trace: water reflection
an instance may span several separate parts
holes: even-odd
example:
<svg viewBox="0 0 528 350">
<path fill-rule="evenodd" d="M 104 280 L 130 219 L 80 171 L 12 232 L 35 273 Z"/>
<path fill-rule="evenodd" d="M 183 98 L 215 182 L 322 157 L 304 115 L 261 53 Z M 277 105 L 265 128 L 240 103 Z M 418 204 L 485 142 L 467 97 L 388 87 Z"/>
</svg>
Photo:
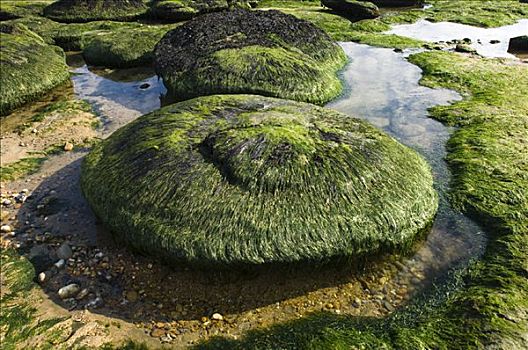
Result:
<svg viewBox="0 0 528 350">
<path fill-rule="evenodd" d="M 403 143 L 417 150 L 424 155 L 432 166 L 437 188 L 441 197 L 441 206 L 432 230 L 425 243 L 412 259 L 425 270 L 443 271 L 457 262 L 464 261 L 480 253 L 485 242 L 483 236 L 479 234 L 479 228 L 462 215 L 455 212 L 448 205 L 446 195 L 450 174 L 444 159 L 446 155 L 445 145 L 452 131 L 440 123 L 428 117 L 428 108 L 438 105 L 445 105 L 462 98 L 456 92 L 445 89 L 432 89 L 418 85 L 422 75 L 420 68 L 408 62 L 405 58 L 405 54 L 399 54 L 390 49 L 378 48 L 352 43 L 341 43 L 343 48 L 351 61 L 341 75 L 346 84 L 346 90 L 342 97 L 326 106 L 353 116 L 362 118 L 382 129 Z"/>
<path fill-rule="evenodd" d="M 89 67 L 77 57 L 76 61 L 70 58 L 69 62 L 73 63 L 72 78 L 75 93 L 78 98 L 88 101 L 105 122 L 105 134 L 112 132 L 140 116 L 160 108 L 161 104 L 160 98 L 166 91 L 162 81 L 158 79 L 153 70 L 149 68 L 137 68 L 113 70 L 107 69 L 100 69 Z"/>
<path fill-rule="evenodd" d="M 462 24 L 447 22 L 443 22 L 433 23 L 426 20 L 421 20 L 412 24 L 396 25 L 386 33 L 409 37 L 416 39 L 435 42 L 440 41 L 449 41 L 455 39 L 461 39 L 468 38 L 472 40 L 471 46 L 476 49 L 479 54 L 486 57 L 496 57 L 515 58 L 515 56 L 507 52 L 510 38 L 528 34 L 528 19 L 522 19 L 515 24 L 496 28 L 481 28 Z"/>
</svg>

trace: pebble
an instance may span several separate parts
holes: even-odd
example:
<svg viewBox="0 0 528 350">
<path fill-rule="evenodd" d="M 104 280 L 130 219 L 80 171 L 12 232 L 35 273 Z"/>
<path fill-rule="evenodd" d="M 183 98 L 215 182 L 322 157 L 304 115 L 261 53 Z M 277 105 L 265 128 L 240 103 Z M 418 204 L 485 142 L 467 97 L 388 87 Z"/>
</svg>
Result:
<svg viewBox="0 0 528 350">
<path fill-rule="evenodd" d="M 93 300 L 86 304 L 85 308 L 88 309 L 92 309 L 100 307 L 103 303 L 103 299 L 100 297 L 95 297 L 97 298 Z"/>
<path fill-rule="evenodd" d="M 128 291 L 126 294 L 126 299 L 130 302 L 135 302 L 137 301 L 139 296 L 137 292 L 135 291 Z"/>
<path fill-rule="evenodd" d="M 8 206 L 12 204 L 12 201 L 9 199 L 4 199 L 2 202 L 2 203 L 4 206 Z"/>
<path fill-rule="evenodd" d="M 219 321 L 221 321 L 225 318 L 219 313 L 214 313 L 211 317 L 212 320 Z"/>
<path fill-rule="evenodd" d="M 47 281 L 48 277 L 48 274 L 45 272 L 41 272 L 40 274 L 39 272 L 38 279 L 39 283 L 43 283 Z"/>
<path fill-rule="evenodd" d="M 4 233 L 8 233 L 12 231 L 12 229 L 10 225 L 3 225 L 0 227 L 0 231 Z"/>
<path fill-rule="evenodd" d="M 55 263 L 54 266 L 58 269 L 62 269 L 65 265 L 66 263 L 64 259 L 61 259 Z"/>
<path fill-rule="evenodd" d="M 57 255 L 59 259 L 63 259 L 66 260 L 72 257 L 73 253 L 73 252 L 71 248 L 67 242 L 64 242 L 57 250 Z"/>
<path fill-rule="evenodd" d="M 67 151 L 68 152 L 73 150 L 74 149 L 74 145 L 72 143 L 68 142 L 67 142 L 64 147 L 64 151 Z"/>
<path fill-rule="evenodd" d="M 146 83 L 142 84 L 138 87 L 143 90 L 145 89 L 148 89 L 150 86 L 150 84 Z"/>
<path fill-rule="evenodd" d="M 61 299 L 65 299 L 70 298 L 75 296 L 79 293 L 80 289 L 80 286 L 76 284 L 71 284 L 61 288 L 58 290 L 58 294 Z"/>
<path fill-rule="evenodd" d="M 165 336 L 166 333 L 164 329 L 156 328 L 155 328 L 151 331 L 150 335 L 153 337 L 159 338 Z"/>
<path fill-rule="evenodd" d="M 89 293 L 89 291 L 86 287 L 85 289 L 81 290 L 77 296 L 76 297 L 77 300 L 81 300 L 86 297 Z"/>
</svg>

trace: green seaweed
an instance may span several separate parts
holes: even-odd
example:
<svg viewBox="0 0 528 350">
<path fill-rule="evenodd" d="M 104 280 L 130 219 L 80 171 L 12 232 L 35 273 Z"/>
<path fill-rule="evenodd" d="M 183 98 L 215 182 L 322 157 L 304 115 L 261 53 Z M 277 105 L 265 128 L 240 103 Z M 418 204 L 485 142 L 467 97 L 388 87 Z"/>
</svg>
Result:
<svg viewBox="0 0 528 350">
<path fill-rule="evenodd" d="M 35 273 L 33 267 L 29 261 L 21 256 L 14 250 L 1 248 L 0 252 L 1 256 L 0 263 L 0 269 L 2 276 L 2 293 L 0 298 L 0 302 L 2 306 L 0 316 L 0 339 L 2 339 L 2 349 L 7 350 L 19 349 L 21 343 L 30 338 L 45 333 L 62 319 L 54 318 L 42 320 L 36 318 L 37 308 L 33 305 L 31 305 L 28 298 L 34 287 L 33 280 Z M 51 344 L 44 344 L 39 348 L 51 348 Z"/>
<path fill-rule="evenodd" d="M 274 326 L 269 329 L 249 333 L 241 340 L 214 339 L 197 347 L 205 349 L 344 349 L 352 348 L 369 349 L 475 349 L 491 348 L 522 349 L 528 347 L 528 281 L 527 277 L 528 255 L 528 152 L 528 115 L 526 105 L 528 78 L 528 67 L 521 65 L 504 65 L 500 60 L 472 58 L 445 52 L 425 52 L 411 56 L 410 60 L 424 69 L 423 85 L 452 88 L 464 94 L 465 99 L 450 106 L 436 107 L 431 112 L 434 117 L 460 126 L 449 142 L 448 162 L 454 173 L 451 199 L 453 204 L 477 220 L 484 228 L 490 240 L 482 259 L 471 264 L 467 270 L 460 270 L 437 289 L 426 293 L 410 305 L 384 319 L 375 319 L 319 314 L 300 320 Z"/>
<path fill-rule="evenodd" d="M 94 148 L 83 164 L 81 181 L 83 191 L 94 211 L 115 234 L 134 248 L 173 262 L 184 262 L 196 265 L 217 267 L 310 261 L 318 262 L 337 257 L 357 257 L 392 250 L 407 250 L 433 219 L 438 205 L 429 167 L 419 155 L 362 121 L 312 105 L 251 95 L 216 95 L 181 102 L 145 116 L 123 128 Z"/>
<path fill-rule="evenodd" d="M 51 4 L 44 9 L 44 15 L 49 18 L 58 22 L 77 23 L 105 20 L 124 21 L 129 21 L 134 20 L 145 14 L 148 8 L 142 0 L 60 0 Z"/>
<path fill-rule="evenodd" d="M 2 68 L 0 72 L 0 83 L 2 87 L 0 91 L 0 116 L 5 115 L 21 105 L 39 98 L 47 92 L 68 80 L 69 73 L 64 54 L 60 48 L 48 45 L 37 35 L 21 24 L 2 24 L 2 30 L 0 34 L 0 63 Z"/>
<path fill-rule="evenodd" d="M 203 15 L 169 32 L 156 47 L 156 70 L 173 96 L 180 100 L 208 94 L 231 93 L 251 93 L 319 104 L 323 104 L 339 95 L 342 90 L 342 83 L 337 77 L 337 73 L 346 62 L 346 56 L 341 48 L 322 31 L 309 23 L 281 13 L 277 11 L 270 12 L 237 10 L 228 12 Z M 213 28 L 212 23 L 224 23 Z M 206 43 L 200 38 L 209 37 Z M 181 38 L 195 38 L 190 40 Z"/>
<path fill-rule="evenodd" d="M 174 26 L 142 26 L 135 28 L 129 28 L 106 31 L 99 31 L 97 34 L 93 33 L 85 34 L 85 40 L 90 42 L 84 46 L 83 55 L 87 63 L 94 65 L 116 68 L 125 68 L 139 66 L 147 66 L 153 64 L 154 55 L 153 51 L 158 41 Z"/>
</svg>

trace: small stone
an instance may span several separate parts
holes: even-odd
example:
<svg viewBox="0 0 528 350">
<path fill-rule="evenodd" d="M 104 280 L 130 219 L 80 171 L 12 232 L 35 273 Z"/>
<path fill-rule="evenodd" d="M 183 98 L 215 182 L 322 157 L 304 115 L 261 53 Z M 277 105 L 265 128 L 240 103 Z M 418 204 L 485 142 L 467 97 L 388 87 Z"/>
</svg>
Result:
<svg viewBox="0 0 528 350">
<path fill-rule="evenodd" d="M 500 40 L 490 40 L 490 44 L 496 44 L 500 43 Z"/>
<path fill-rule="evenodd" d="M 81 300 L 85 298 L 89 293 L 89 289 L 85 288 L 86 289 L 81 290 L 77 296 L 76 297 L 77 300 Z"/>
<path fill-rule="evenodd" d="M 40 274 L 39 272 L 38 279 L 39 283 L 44 283 L 48 280 L 48 276 L 46 272 L 41 272 Z"/>
<path fill-rule="evenodd" d="M 59 289 L 58 294 L 61 299 L 65 299 L 74 297 L 78 294 L 80 290 L 80 286 L 76 284 L 71 284 L 66 286 Z"/>
<path fill-rule="evenodd" d="M 12 229 L 10 225 L 3 225 L 0 227 L 0 231 L 3 233 L 8 233 L 12 231 Z"/>
<path fill-rule="evenodd" d="M 67 242 L 64 242 L 57 250 L 57 256 L 59 259 L 63 259 L 66 260 L 72 257 L 73 253 L 73 252 L 71 248 Z"/>
<path fill-rule="evenodd" d="M 361 304 L 361 300 L 359 298 L 355 298 L 353 303 L 355 307 L 359 307 Z"/>
<path fill-rule="evenodd" d="M 55 263 L 54 266 L 58 269 L 62 269 L 65 265 L 66 263 L 64 259 L 61 259 Z"/>
<path fill-rule="evenodd" d="M 171 337 L 167 335 L 168 336 L 164 336 L 160 337 L 160 341 L 164 343 L 167 343 L 172 342 L 172 338 Z"/>
<path fill-rule="evenodd" d="M 470 46 L 465 44 L 457 44 L 455 48 L 456 53 L 457 52 L 466 53 L 476 53 L 476 50 Z"/>
<path fill-rule="evenodd" d="M 150 335 L 153 337 L 158 338 L 165 336 L 166 333 L 164 329 L 156 328 L 155 328 L 151 331 Z"/>
<path fill-rule="evenodd" d="M 37 132 L 38 134 L 38 130 L 36 129 L 32 129 L 32 133 L 36 134 Z"/>
<path fill-rule="evenodd" d="M 211 317 L 212 320 L 218 321 L 222 321 L 224 319 L 222 315 L 219 313 L 214 313 Z"/>
<path fill-rule="evenodd" d="M 395 309 L 392 305 L 392 304 L 386 301 L 384 303 L 383 301 L 383 305 L 389 312 L 393 312 Z"/>
<path fill-rule="evenodd" d="M 145 83 L 142 84 L 138 87 L 143 90 L 146 89 L 147 89 L 151 86 L 149 85 L 151 84 Z"/>
<path fill-rule="evenodd" d="M 25 194 L 29 193 L 29 189 L 25 188 L 26 189 L 22 189 L 21 192 L 21 193 L 25 193 Z"/>
<path fill-rule="evenodd" d="M 85 308 L 88 309 L 94 309 L 99 307 L 102 306 L 103 302 L 103 299 L 100 297 L 95 297 L 97 298 L 93 300 L 86 304 Z"/>
<path fill-rule="evenodd" d="M 7 206 L 11 205 L 12 203 L 13 202 L 9 199 L 5 199 L 2 201 L 2 205 Z"/>
<path fill-rule="evenodd" d="M 130 302 L 136 302 L 138 300 L 139 296 L 137 292 L 135 291 L 128 291 L 126 294 L 126 299 Z"/>
<path fill-rule="evenodd" d="M 68 152 L 73 150 L 74 149 L 74 145 L 72 143 L 68 142 L 67 141 L 64 147 L 64 151 L 67 151 Z"/>
</svg>

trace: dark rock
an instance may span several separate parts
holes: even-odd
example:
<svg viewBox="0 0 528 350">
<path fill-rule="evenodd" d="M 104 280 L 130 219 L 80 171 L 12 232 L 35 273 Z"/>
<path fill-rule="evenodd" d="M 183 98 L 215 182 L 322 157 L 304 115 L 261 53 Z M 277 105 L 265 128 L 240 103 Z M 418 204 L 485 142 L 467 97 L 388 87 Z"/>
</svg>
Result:
<svg viewBox="0 0 528 350">
<path fill-rule="evenodd" d="M 235 10 L 224 12 L 207 14 L 196 18 L 167 33 L 157 45 L 155 51 L 155 70 L 162 78 L 170 93 L 180 100 L 211 94 L 250 93 L 322 104 L 337 96 L 342 91 L 342 85 L 335 74 L 347 61 L 342 49 L 324 32 L 311 23 L 278 11 L 257 11 Z"/>
<path fill-rule="evenodd" d="M 528 52 L 528 35 L 524 35 L 524 36 L 515 37 L 510 39 L 508 50 L 508 52 L 523 53 L 524 53 Z"/>
<path fill-rule="evenodd" d="M 379 10 L 377 6 L 369 2 L 364 2 L 349 0 L 322 0 L 321 4 L 333 10 L 337 13 L 343 16 L 353 20 L 370 19 L 376 18 L 380 16 Z"/>
<path fill-rule="evenodd" d="M 490 44 L 496 44 L 500 43 L 500 40 L 490 40 Z"/>
<path fill-rule="evenodd" d="M 60 259 L 68 260 L 73 254 L 73 252 L 71 248 L 67 242 L 64 242 L 57 250 L 57 257 Z"/>
<path fill-rule="evenodd" d="M 47 270 L 53 265 L 53 259 L 50 255 L 50 252 L 47 245 L 37 245 L 32 247 L 29 253 L 28 257 L 29 261 L 33 264 L 35 271 L 38 274 Z"/>
<path fill-rule="evenodd" d="M 150 86 L 150 84 L 146 83 L 142 84 L 138 87 L 143 90 L 145 89 L 148 89 Z"/>
<path fill-rule="evenodd" d="M 472 47 L 466 44 L 457 44 L 455 48 L 456 53 L 457 52 L 464 53 L 476 53 L 476 50 Z"/>
</svg>

